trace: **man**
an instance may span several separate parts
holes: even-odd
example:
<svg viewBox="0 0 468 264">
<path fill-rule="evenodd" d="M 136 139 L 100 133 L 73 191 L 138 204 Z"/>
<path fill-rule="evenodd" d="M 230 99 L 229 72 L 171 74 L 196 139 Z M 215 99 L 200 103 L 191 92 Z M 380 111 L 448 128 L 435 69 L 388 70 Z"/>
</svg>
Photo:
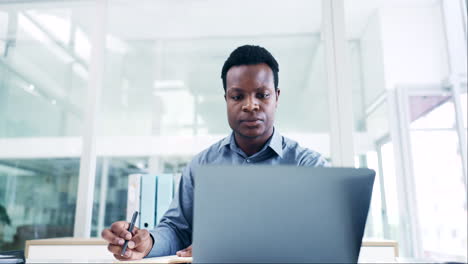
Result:
<svg viewBox="0 0 468 264">
<path fill-rule="evenodd" d="M 183 173 L 180 181 L 179 188 L 168 210 L 156 228 L 150 231 L 136 228 L 132 233 L 127 231 L 128 223 L 124 221 L 114 222 L 110 228 L 102 231 L 102 237 L 109 242 L 108 248 L 118 260 L 131 260 L 144 258 L 177 254 L 184 257 L 191 256 L 194 181 L 196 177 L 194 173 L 196 167 L 205 164 L 285 164 L 301 166 L 326 166 L 326 161 L 321 155 L 313 151 L 300 147 L 297 142 L 281 136 L 274 128 L 274 119 L 280 94 L 278 87 L 278 64 L 272 55 L 264 48 L 257 46 L 245 45 L 234 50 L 224 64 L 221 75 L 224 89 L 229 124 L 233 131 L 231 135 L 216 143 L 194 157 Z M 130 240 L 125 256 L 119 256 L 125 239 Z"/>
</svg>

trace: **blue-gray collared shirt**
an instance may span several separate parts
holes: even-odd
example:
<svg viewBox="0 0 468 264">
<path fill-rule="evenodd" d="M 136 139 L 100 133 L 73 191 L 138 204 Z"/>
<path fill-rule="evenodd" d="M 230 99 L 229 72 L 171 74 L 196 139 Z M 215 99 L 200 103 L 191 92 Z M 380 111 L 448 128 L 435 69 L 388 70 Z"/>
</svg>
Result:
<svg viewBox="0 0 468 264">
<path fill-rule="evenodd" d="M 206 164 L 228 164 L 232 165 L 255 164 L 287 165 L 308 166 L 328 166 L 327 162 L 319 153 L 299 146 L 297 142 L 282 136 L 275 129 L 273 135 L 260 151 L 251 156 L 247 156 L 236 144 L 233 133 L 229 136 L 219 141 L 195 156 L 185 169 L 181 177 L 178 190 L 168 210 L 165 214 L 156 228 L 150 231 L 154 241 L 153 248 L 147 257 L 153 257 L 170 255 L 174 255 L 177 251 L 185 248 L 191 245 L 192 241 L 193 202 L 194 184 L 194 169 L 198 166 Z"/>
</svg>

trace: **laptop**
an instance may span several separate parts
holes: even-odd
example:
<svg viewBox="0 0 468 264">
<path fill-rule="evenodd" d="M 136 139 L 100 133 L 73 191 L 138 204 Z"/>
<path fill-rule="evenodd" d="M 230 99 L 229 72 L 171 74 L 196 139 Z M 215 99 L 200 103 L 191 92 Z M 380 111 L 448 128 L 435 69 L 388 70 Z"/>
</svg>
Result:
<svg viewBox="0 0 468 264">
<path fill-rule="evenodd" d="M 357 263 L 370 202 L 375 174 L 374 170 L 346 168 L 316 168 L 289 166 L 216 166 L 200 166 L 196 172 L 194 200 L 193 253 L 193 263 L 301 263 L 322 262 Z"/>
</svg>

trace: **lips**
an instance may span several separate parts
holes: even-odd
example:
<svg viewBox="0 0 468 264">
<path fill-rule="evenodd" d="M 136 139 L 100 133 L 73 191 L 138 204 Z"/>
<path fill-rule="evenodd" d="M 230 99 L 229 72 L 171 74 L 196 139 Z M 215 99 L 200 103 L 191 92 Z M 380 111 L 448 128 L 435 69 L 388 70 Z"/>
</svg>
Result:
<svg viewBox="0 0 468 264">
<path fill-rule="evenodd" d="M 241 120 L 241 124 L 243 124 L 247 126 L 256 126 L 262 123 L 263 121 L 262 119 L 258 119 L 254 118 L 255 119 L 249 119 Z"/>
</svg>

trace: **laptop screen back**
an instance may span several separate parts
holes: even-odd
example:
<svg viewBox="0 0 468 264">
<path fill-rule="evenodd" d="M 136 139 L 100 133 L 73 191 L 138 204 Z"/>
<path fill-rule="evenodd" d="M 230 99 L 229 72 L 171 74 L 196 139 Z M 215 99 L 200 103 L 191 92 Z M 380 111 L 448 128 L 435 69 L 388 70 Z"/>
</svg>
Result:
<svg viewBox="0 0 468 264">
<path fill-rule="evenodd" d="M 194 263 L 234 263 L 337 262 L 357 262 L 370 202 L 375 172 L 368 169 L 334 168 L 316 168 L 285 166 L 208 166 L 198 168 L 195 179 L 193 249 Z"/>
</svg>

